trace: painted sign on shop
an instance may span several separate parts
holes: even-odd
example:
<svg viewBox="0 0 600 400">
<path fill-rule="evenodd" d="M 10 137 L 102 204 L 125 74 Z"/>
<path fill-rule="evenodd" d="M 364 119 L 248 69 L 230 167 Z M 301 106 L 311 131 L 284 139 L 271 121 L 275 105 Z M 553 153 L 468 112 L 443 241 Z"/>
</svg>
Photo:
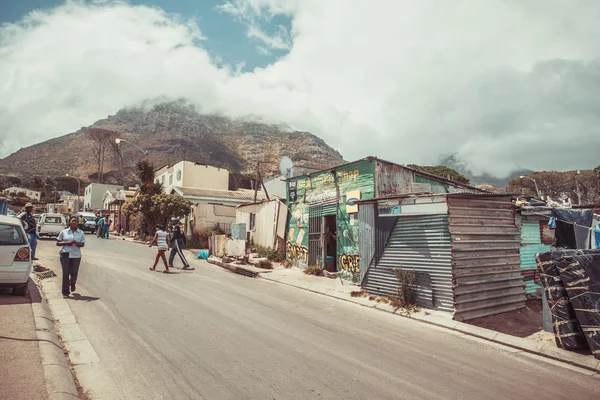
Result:
<svg viewBox="0 0 600 400">
<path fill-rule="evenodd" d="M 358 254 L 342 254 L 340 257 L 340 265 L 341 269 L 350 273 L 355 274 L 359 273 L 360 259 Z"/>
<path fill-rule="evenodd" d="M 308 248 L 299 245 L 293 242 L 288 241 L 286 245 L 286 259 L 293 262 L 306 263 L 308 262 Z"/>
<path fill-rule="evenodd" d="M 346 194 L 346 212 L 347 214 L 356 213 L 358 212 L 358 206 L 356 203 L 360 198 L 361 194 L 360 190 L 351 190 L 353 191 L 348 191 Z"/>
</svg>

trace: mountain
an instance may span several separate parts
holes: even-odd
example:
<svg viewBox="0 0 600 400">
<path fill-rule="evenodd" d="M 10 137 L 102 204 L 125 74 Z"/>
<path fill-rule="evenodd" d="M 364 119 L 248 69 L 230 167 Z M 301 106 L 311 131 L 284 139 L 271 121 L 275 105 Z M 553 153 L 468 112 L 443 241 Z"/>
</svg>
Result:
<svg viewBox="0 0 600 400">
<path fill-rule="evenodd" d="M 517 170 L 512 172 L 507 176 L 503 178 L 499 178 L 489 174 L 482 174 L 478 175 L 473 173 L 462 163 L 457 159 L 455 155 L 451 155 L 443 158 L 440 162 L 441 165 L 451 168 L 457 171 L 461 174 L 469 177 L 471 185 L 477 186 L 478 185 L 491 185 L 496 188 L 503 188 L 507 187 L 510 181 L 521 176 L 525 176 L 530 174 L 534 171 L 528 170 Z"/>
<path fill-rule="evenodd" d="M 236 173 L 249 174 L 255 173 L 257 162 L 261 162 L 261 172 L 263 176 L 278 173 L 279 161 L 284 154 L 293 158 L 295 165 L 324 169 L 344 162 L 342 156 L 322 140 L 311 133 L 295 131 L 286 126 L 268 124 L 242 119 L 233 119 L 218 115 L 204 115 L 196 112 L 192 106 L 183 101 L 176 101 L 148 107 L 123 109 L 105 119 L 96 122 L 89 127 L 107 129 L 117 132 L 118 136 L 141 147 L 149 153 L 148 157 L 155 167 L 175 163 L 183 159 L 224 168 Z M 85 181 L 93 179 L 98 169 L 93 142 L 86 133 L 87 126 L 75 132 L 22 149 L 0 160 L 0 175 L 27 177 L 35 175 L 57 177 L 67 173 Z M 132 181 L 136 162 L 144 157 L 140 151 L 128 143 L 121 143 L 127 179 Z M 118 161 L 107 152 L 104 171 L 105 181 L 116 182 L 120 170 Z"/>
</svg>

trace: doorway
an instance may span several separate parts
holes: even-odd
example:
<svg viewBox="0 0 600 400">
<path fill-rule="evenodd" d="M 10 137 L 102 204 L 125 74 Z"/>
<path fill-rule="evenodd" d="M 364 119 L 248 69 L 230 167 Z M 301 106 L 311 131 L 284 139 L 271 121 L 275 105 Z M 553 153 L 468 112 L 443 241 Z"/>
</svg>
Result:
<svg viewBox="0 0 600 400">
<path fill-rule="evenodd" d="M 328 215 L 324 217 L 324 238 L 325 258 L 324 269 L 329 272 L 337 272 L 337 220 L 336 215 Z"/>
</svg>

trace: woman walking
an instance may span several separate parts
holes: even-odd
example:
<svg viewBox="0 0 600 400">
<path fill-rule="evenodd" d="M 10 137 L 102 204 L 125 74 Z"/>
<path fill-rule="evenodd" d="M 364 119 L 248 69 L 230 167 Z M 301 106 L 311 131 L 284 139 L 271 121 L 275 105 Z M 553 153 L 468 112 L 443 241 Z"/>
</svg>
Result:
<svg viewBox="0 0 600 400">
<path fill-rule="evenodd" d="M 155 261 L 154 265 L 149 269 L 154 271 L 160 259 L 162 259 L 165 266 L 165 270 L 164 273 L 170 273 L 165 254 L 169 248 L 168 239 L 168 235 L 161 224 L 156 227 L 156 232 L 152 241 L 149 246 L 150 247 L 157 243 L 158 251 Z"/>
<path fill-rule="evenodd" d="M 176 254 L 178 254 L 183 264 L 184 264 L 183 269 L 191 269 L 191 268 L 184 255 L 182 250 L 182 246 L 186 243 L 186 238 L 179 225 L 176 225 L 174 229 L 173 233 L 171 237 L 171 249 L 169 259 L 169 267 L 173 267 L 174 258 Z"/>
<path fill-rule="evenodd" d="M 85 235 L 83 231 L 78 228 L 78 218 L 72 217 L 69 221 L 69 228 L 61 231 L 57 238 L 57 246 L 63 246 L 59 253 L 62 270 L 62 293 L 65 298 L 69 297 L 70 293 L 75 291 L 82 254 L 81 250 L 85 245 Z"/>
</svg>

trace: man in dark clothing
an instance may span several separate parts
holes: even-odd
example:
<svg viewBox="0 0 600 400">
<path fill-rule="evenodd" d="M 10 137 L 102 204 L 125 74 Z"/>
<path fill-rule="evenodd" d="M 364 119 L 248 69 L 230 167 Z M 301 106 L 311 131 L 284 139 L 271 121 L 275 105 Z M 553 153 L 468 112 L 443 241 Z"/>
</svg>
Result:
<svg viewBox="0 0 600 400">
<path fill-rule="evenodd" d="M 191 268 L 184 255 L 182 250 L 182 246 L 186 243 L 186 238 L 179 225 L 174 227 L 173 232 L 171 236 L 171 250 L 169 258 L 169 267 L 173 267 L 174 257 L 175 259 L 175 254 L 178 254 L 181 260 L 184 265 L 183 269 L 191 269 Z"/>
<path fill-rule="evenodd" d="M 25 211 L 18 215 L 18 219 L 19 218 L 29 238 L 31 249 L 32 260 L 39 260 L 35 255 L 37 246 L 37 221 L 32 214 L 33 207 L 32 203 L 27 203 L 25 206 Z"/>
</svg>

